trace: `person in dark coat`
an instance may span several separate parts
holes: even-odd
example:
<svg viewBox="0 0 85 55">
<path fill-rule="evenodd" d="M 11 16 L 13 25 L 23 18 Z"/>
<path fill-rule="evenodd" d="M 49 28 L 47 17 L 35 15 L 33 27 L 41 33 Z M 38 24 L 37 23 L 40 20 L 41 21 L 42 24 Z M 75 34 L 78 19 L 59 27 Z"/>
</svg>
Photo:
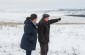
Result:
<svg viewBox="0 0 85 55">
<path fill-rule="evenodd" d="M 25 50 L 26 50 L 26 55 L 31 55 L 32 50 L 35 50 L 36 46 L 37 36 L 37 32 L 38 32 L 36 23 L 37 19 L 37 15 L 36 14 L 32 14 L 31 17 L 27 17 L 24 23 L 25 24 L 24 29 L 24 33 L 22 38 L 20 47 Z"/>
<path fill-rule="evenodd" d="M 40 44 L 41 50 L 41 55 L 47 55 L 48 49 L 49 37 L 50 28 L 50 24 L 52 24 L 61 20 L 61 18 L 55 19 L 53 19 L 49 20 L 50 15 L 46 14 L 43 14 L 43 16 L 39 23 L 38 24 L 38 39 Z"/>
</svg>

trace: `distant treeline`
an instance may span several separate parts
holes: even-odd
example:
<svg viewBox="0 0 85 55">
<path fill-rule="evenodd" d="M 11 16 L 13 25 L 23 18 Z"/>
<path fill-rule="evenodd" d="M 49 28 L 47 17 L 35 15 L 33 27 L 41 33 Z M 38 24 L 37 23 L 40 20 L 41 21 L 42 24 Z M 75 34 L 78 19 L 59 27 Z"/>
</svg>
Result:
<svg viewBox="0 0 85 55">
<path fill-rule="evenodd" d="M 85 11 L 85 9 L 60 9 L 57 11 Z"/>
<path fill-rule="evenodd" d="M 85 17 L 85 15 L 67 15 L 65 16 L 70 16 L 81 17 Z"/>
</svg>

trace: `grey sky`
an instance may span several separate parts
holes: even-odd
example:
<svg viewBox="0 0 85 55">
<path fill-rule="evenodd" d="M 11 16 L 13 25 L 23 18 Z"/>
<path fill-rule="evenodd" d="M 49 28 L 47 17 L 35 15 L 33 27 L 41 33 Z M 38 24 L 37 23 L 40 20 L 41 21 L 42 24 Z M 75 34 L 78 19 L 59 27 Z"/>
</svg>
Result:
<svg viewBox="0 0 85 55">
<path fill-rule="evenodd" d="M 6 9 L 10 10 L 11 9 L 16 9 L 14 10 L 19 9 L 53 9 L 66 8 L 85 8 L 85 0 L 0 0 L 0 9 Z"/>
</svg>

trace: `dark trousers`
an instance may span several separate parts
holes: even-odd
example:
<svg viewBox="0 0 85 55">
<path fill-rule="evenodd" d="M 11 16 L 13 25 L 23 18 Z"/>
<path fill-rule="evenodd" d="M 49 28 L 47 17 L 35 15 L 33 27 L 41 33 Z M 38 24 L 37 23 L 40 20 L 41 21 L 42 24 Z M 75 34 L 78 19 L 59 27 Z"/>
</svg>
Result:
<svg viewBox="0 0 85 55">
<path fill-rule="evenodd" d="M 31 55 L 31 52 L 33 51 L 26 50 L 26 55 Z"/>
<path fill-rule="evenodd" d="M 41 55 L 47 55 L 48 51 L 48 43 L 42 43 L 44 44 L 40 43 L 41 51 Z"/>
</svg>

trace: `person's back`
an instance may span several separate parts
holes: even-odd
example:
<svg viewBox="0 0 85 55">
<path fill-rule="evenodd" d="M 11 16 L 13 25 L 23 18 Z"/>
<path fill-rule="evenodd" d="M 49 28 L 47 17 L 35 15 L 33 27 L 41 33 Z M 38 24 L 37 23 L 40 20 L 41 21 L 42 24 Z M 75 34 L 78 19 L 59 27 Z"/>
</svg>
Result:
<svg viewBox="0 0 85 55">
<path fill-rule="evenodd" d="M 49 41 L 49 36 L 50 26 L 49 22 L 44 22 L 46 21 L 42 20 L 38 23 L 38 39 L 40 43 L 48 43 Z"/>
<path fill-rule="evenodd" d="M 27 17 L 27 18 L 24 23 L 25 24 L 24 28 L 24 32 L 21 42 L 20 47 L 25 50 L 26 50 L 26 55 L 31 55 L 32 50 L 35 50 L 36 46 L 37 36 L 37 29 L 36 25 L 37 15 L 36 14 L 32 14 L 31 17 Z"/>
<path fill-rule="evenodd" d="M 48 49 L 49 37 L 50 28 L 50 24 L 57 22 L 61 20 L 61 18 L 57 19 L 53 19 L 49 20 L 49 15 L 48 14 L 44 14 L 42 18 L 38 24 L 38 39 L 40 44 L 41 50 L 41 55 L 47 55 Z"/>
<path fill-rule="evenodd" d="M 49 15 L 48 14 L 44 14 L 43 17 L 38 24 L 38 39 L 40 43 L 44 42 L 42 43 L 48 43 L 49 41 L 49 36 L 50 28 L 50 24 L 52 24 L 61 20 L 61 18 L 57 19 L 53 19 L 49 20 Z"/>
<path fill-rule="evenodd" d="M 21 47 L 22 49 L 25 49 L 25 50 L 30 50 L 35 48 L 33 48 L 33 45 L 32 46 L 29 44 L 30 42 L 36 42 L 37 39 L 37 30 L 36 28 L 32 22 L 29 18 L 26 19 L 24 23 L 26 25 L 24 26 L 24 33 L 22 38 Z M 27 44 L 27 43 L 29 43 Z M 33 43 L 35 45 L 35 44 Z M 33 30 L 34 29 L 34 30 Z M 32 32 L 32 33 L 31 32 Z M 33 32 L 34 32 L 34 33 Z"/>
</svg>

